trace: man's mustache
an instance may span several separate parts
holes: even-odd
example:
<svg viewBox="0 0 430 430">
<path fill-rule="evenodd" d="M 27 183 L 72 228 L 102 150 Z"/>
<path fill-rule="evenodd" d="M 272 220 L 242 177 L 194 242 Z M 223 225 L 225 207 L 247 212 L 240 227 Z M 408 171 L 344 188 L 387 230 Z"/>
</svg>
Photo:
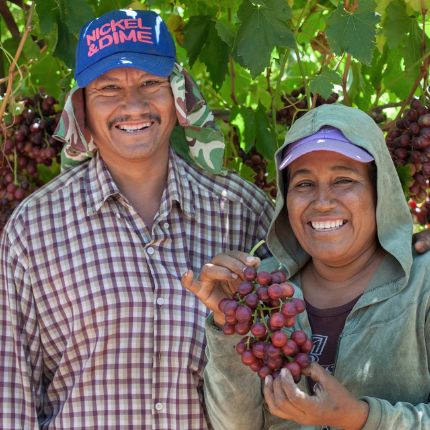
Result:
<svg viewBox="0 0 430 430">
<path fill-rule="evenodd" d="M 140 118 L 145 121 L 155 121 L 161 124 L 161 118 L 159 114 L 155 113 L 151 113 L 147 114 L 144 114 L 140 115 Z M 122 117 L 117 117 L 108 122 L 108 126 L 111 130 L 115 125 L 119 123 L 131 121 L 131 116 L 120 116 Z"/>
</svg>

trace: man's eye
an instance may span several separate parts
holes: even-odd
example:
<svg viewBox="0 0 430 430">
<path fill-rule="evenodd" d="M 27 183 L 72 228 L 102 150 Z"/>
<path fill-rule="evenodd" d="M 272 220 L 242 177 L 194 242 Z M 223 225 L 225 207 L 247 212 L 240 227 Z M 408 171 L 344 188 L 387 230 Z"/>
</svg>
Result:
<svg viewBox="0 0 430 430">
<path fill-rule="evenodd" d="M 154 81 L 147 81 L 143 83 L 142 86 L 151 86 L 156 84 L 160 82 Z"/>
<path fill-rule="evenodd" d="M 115 85 L 109 85 L 105 86 L 101 89 L 104 90 L 114 90 L 119 89 L 119 87 Z"/>
</svg>

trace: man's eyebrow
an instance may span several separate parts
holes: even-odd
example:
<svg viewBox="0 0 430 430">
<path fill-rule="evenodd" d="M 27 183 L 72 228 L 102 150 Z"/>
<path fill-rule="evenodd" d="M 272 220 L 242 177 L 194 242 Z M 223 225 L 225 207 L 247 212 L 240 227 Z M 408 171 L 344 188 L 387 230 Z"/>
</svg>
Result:
<svg viewBox="0 0 430 430">
<path fill-rule="evenodd" d="M 350 166 L 341 165 L 331 166 L 330 170 L 335 172 L 338 171 L 347 171 L 352 172 L 361 176 L 360 172 L 355 168 Z M 299 175 L 304 174 L 304 175 L 308 174 L 312 174 L 312 171 L 308 169 L 299 169 L 291 176 L 290 181 L 296 176 Z"/>
</svg>

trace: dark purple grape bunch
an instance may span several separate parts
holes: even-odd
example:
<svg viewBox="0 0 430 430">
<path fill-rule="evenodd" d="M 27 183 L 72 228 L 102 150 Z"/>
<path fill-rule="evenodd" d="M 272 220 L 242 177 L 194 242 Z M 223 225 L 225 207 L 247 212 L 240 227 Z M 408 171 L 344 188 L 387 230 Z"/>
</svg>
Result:
<svg viewBox="0 0 430 430">
<path fill-rule="evenodd" d="M 422 106 L 418 99 L 414 99 L 411 103 L 410 108 L 405 110 L 401 119 L 396 122 L 396 128 L 388 133 L 386 139 L 387 145 L 391 153 L 395 166 L 407 166 L 411 169 L 410 173 L 411 181 L 408 183 L 409 195 L 416 203 L 421 203 L 427 198 L 428 181 L 430 177 L 430 115 L 426 106 Z"/>
<path fill-rule="evenodd" d="M 2 167 L 0 171 L 0 207 L 1 211 L 0 224 L 0 233 L 13 211 L 21 202 L 25 198 L 45 184 L 38 177 L 38 165 L 52 166 L 54 159 L 58 163 L 62 162 L 60 156 L 63 144 L 52 136 L 61 117 L 61 111 L 56 111 L 55 107 L 58 102 L 53 96 L 36 93 L 32 98 L 28 96 L 24 97 L 25 108 L 20 115 L 14 115 L 12 124 L 8 124 L 5 130 L 1 130 L 2 142 Z"/>
<path fill-rule="evenodd" d="M 281 97 L 281 101 L 285 104 L 276 114 L 276 122 L 291 126 L 294 122 L 294 121 L 306 114 L 306 112 L 311 108 L 308 105 L 306 94 L 306 88 L 303 86 L 298 89 L 294 89 L 289 93 L 283 94 Z M 315 106 L 316 108 L 324 104 L 331 104 L 336 102 L 339 98 L 339 94 L 333 93 L 326 99 L 318 94 Z M 313 98 L 313 93 L 311 93 L 311 101 Z"/>
<path fill-rule="evenodd" d="M 256 138 L 253 146 L 247 154 L 240 146 L 239 137 L 237 131 L 237 127 L 233 127 L 232 131 L 229 132 L 228 139 L 231 139 L 235 148 L 238 157 L 242 159 L 242 163 L 253 169 L 254 173 L 254 182 L 256 186 L 264 191 L 273 198 L 276 198 L 277 189 L 275 180 L 268 182 L 266 181 L 268 174 L 266 170 L 268 163 L 261 153 L 258 152 L 256 148 Z"/>
<path fill-rule="evenodd" d="M 240 284 L 232 299 L 224 298 L 218 305 L 220 311 L 224 313 L 226 321 L 222 329 L 225 335 L 237 334 L 246 336 L 237 344 L 236 349 L 241 356 L 242 362 L 247 365 L 263 379 L 269 374 L 276 378 L 284 367 L 290 371 L 297 384 L 301 378 L 301 370 L 309 366 L 311 362 L 309 354 L 313 346 L 312 342 L 303 331 L 293 331 L 290 335 L 281 329 L 292 327 L 296 321 L 296 315 L 305 311 L 305 302 L 299 298 L 293 298 L 295 288 L 287 282 L 285 272 L 278 270 L 271 273 L 264 271 L 258 272 L 252 267 L 247 267 L 244 272 L 245 281 Z"/>
</svg>

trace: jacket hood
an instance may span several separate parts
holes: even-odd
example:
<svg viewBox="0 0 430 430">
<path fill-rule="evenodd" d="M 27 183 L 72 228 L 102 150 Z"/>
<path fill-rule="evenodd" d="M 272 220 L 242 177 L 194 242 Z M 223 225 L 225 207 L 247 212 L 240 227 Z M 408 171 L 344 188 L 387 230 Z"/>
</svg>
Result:
<svg viewBox="0 0 430 430">
<path fill-rule="evenodd" d="M 291 143 L 315 133 L 323 126 L 332 126 L 338 128 L 350 142 L 368 151 L 374 158 L 377 168 L 377 202 L 376 211 L 377 233 L 379 241 L 382 247 L 395 258 L 405 273 L 405 282 L 408 279 L 412 263 L 412 254 L 411 239 L 413 231 L 413 225 L 412 220 L 397 173 L 386 145 L 383 133 L 370 116 L 358 109 L 336 104 L 327 104 L 312 110 L 295 122 L 287 133 L 283 146 L 275 153 L 278 189 L 275 213 L 269 229 L 267 240 L 270 251 L 288 272 L 289 278 L 293 276 L 303 267 L 310 257 L 301 246 L 296 238 L 290 225 L 285 205 L 285 187 L 283 171 L 278 168 L 282 161 L 285 148 Z"/>
</svg>

